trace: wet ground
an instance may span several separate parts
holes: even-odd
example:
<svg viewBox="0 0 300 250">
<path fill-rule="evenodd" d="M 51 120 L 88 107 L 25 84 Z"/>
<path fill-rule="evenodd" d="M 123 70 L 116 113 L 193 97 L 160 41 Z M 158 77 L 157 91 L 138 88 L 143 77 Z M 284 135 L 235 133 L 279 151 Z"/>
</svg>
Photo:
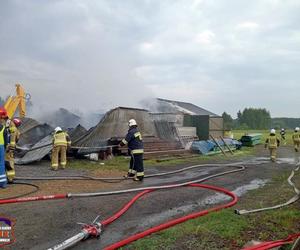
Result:
<svg viewBox="0 0 300 250">
<path fill-rule="evenodd" d="M 91 222 L 98 214 L 103 219 L 110 217 L 132 198 L 136 193 L 88 198 L 77 198 L 65 200 L 58 200 L 2 205 L 0 214 L 16 219 L 15 233 L 17 242 L 6 249 L 46 249 L 59 243 L 79 232 L 81 228 L 76 222 Z M 210 191 L 193 187 L 182 187 L 173 189 L 156 191 L 144 196 L 125 214 L 119 219 L 106 227 L 100 239 L 91 239 L 80 243 L 71 249 L 100 249 L 117 241 L 173 218 L 177 218 L 189 213 L 206 209 L 213 206 L 217 203 L 223 203 L 227 198 L 226 196 Z M 211 179 L 203 183 L 224 187 L 233 191 L 240 197 L 248 191 L 259 187 L 267 183 L 270 179 L 286 170 L 292 170 L 298 158 L 290 147 L 281 147 L 278 153 L 278 161 L 274 163 L 268 161 L 268 152 L 260 146 L 257 149 L 257 157 L 248 157 L 244 159 L 245 171 L 229 174 Z M 206 166 L 172 175 L 145 179 L 143 183 L 132 182 L 130 179 L 118 184 L 97 183 L 88 181 L 72 181 L 64 182 L 59 180 L 59 184 L 45 186 L 42 182 L 36 182 L 43 186 L 40 195 L 44 192 L 58 193 L 58 187 L 68 185 L 67 192 L 85 192 L 123 189 L 183 182 L 202 178 L 214 174 L 226 171 L 234 168 L 230 166 L 217 165 L 221 163 L 227 163 L 225 156 L 223 162 L 209 162 L 215 166 Z M 56 175 L 55 171 L 51 173 L 46 166 L 23 166 L 17 168 L 18 175 L 28 176 L 33 174 L 38 175 Z M 151 174 L 179 169 L 185 166 L 167 167 L 147 168 L 146 173 Z M 62 173 L 68 175 L 87 175 L 89 171 L 75 170 L 68 169 Z M 59 191 L 66 191 L 62 187 Z"/>
</svg>

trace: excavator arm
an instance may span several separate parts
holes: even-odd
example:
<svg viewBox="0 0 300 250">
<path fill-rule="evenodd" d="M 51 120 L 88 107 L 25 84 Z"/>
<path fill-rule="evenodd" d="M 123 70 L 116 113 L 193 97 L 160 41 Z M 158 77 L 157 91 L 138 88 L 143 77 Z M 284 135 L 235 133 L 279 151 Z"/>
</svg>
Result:
<svg viewBox="0 0 300 250">
<path fill-rule="evenodd" d="M 11 119 L 14 115 L 17 109 L 19 109 L 19 117 L 21 118 L 25 117 L 26 113 L 26 96 L 25 92 L 23 88 L 20 84 L 16 84 L 16 96 L 9 96 L 7 100 L 4 105 L 4 107 L 6 110 L 9 118 Z"/>
</svg>

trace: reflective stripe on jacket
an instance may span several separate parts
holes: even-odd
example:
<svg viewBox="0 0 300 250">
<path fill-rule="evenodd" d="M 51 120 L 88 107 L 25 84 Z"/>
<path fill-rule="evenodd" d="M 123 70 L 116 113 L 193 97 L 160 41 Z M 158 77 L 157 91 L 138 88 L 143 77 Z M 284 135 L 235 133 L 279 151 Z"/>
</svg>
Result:
<svg viewBox="0 0 300 250">
<path fill-rule="evenodd" d="M 123 144 L 128 144 L 128 148 L 131 154 L 141 154 L 144 152 L 143 147 L 143 143 L 141 134 L 138 130 L 137 127 L 130 127 L 126 136 L 122 141 Z"/>
<path fill-rule="evenodd" d="M 16 126 L 15 126 L 12 121 L 8 130 L 9 132 L 10 137 L 9 135 L 10 140 L 9 138 L 9 144 L 14 147 L 15 147 L 17 142 L 18 142 L 20 135 L 20 133 Z"/>
<path fill-rule="evenodd" d="M 54 134 L 53 138 L 53 142 L 54 146 L 66 146 L 70 145 L 70 142 L 68 138 L 68 134 L 65 132 L 58 132 Z"/>
<path fill-rule="evenodd" d="M 300 140 L 300 133 L 296 132 L 294 132 L 292 137 L 295 142 L 299 142 Z"/>
<path fill-rule="evenodd" d="M 277 148 L 278 144 L 277 146 L 277 137 L 274 135 L 270 135 L 268 138 L 268 147 L 271 148 Z"/>
<path fill-rule="evenodd" d="M 4 125 L 0 131 L 0 145 L 4 145 L 5 144 L 4 137 L 4 132 L 5 128 Z"/>
</svg>

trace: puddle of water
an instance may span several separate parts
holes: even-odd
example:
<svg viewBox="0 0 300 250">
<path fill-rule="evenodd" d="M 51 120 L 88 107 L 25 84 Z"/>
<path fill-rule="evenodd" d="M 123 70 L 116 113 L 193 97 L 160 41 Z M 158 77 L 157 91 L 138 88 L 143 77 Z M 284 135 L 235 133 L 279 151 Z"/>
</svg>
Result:
<svg viewBox="0 0 300 250">
<path fill-rule="evenodd" d="M 295 157 L 287 158 L 278 158 L 276 161 L 276 163 L 281 164 L 290 164 L 294 165 L 298 163 L 299 163 L 300 159 L 300 157 L 297 155 L 293 156 Z"/>
<path fill-rule="evenodd" d="M 214 204 L 222 202 L 228 200 L 232 199 L 231 198 L 225 195 L 218 193 L 219 194 L 212 195 L 200 200 L 195 200 L 195 203 L 191 204 L 184 205 L 179 207 L 151 215 L 145 221 L 145 222 L 139 225 L 140 228 L 144 228 L 145 226 L 149 226 L 149 224 L 155 225 L 165 221 L 165 219 L 179 214 L 186 213 L 193 211 L 201 206 L 213 205 Z M 267 179 L 261 180 L 263 179 L 254 179 L 248 184 L 241 186 L 237 188 L 233 191 L 237 196 L 241 196 L 247 192 L 247 191 L 256 189 L 265 185 L 269 180 Z"/>
<path fill-rule="evenodd" d="M 234 192 L 233 193 L 237 195 L 239 197 L 243 195 L 247 192 L 261 187 L 265 185 L 268 181 L 268 179 L 263 179 L 265 180 L 259 179 L 253 179 L 249 184 L 241 186 L 232 191 Z M 218 203 L 224 201 L 232 199 L 223 194 L 219 194 L 218 192 L 218 194 L 210 196 L 203 200 L 199 205 L 210 205 Z"/>
<path fill-rule="evenodd" d="M 300 156 L 295 154 L 294 157 L 284 158 L 277 158 L 276 161 L 277 164 L 287 164 L 294 165 L 300 162 Z M 270 163 L 270 158 L 268 157 L 256 157 L 252 159 L 245 162 L 245 163 L 250 164 L 257 164 Z"/>
</svg>

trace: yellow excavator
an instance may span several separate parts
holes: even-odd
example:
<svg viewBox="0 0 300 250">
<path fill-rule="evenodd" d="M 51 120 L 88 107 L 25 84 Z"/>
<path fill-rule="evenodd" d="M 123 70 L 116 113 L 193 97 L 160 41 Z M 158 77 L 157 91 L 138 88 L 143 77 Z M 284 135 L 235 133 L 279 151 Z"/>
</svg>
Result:
<svg viewBox="0 0 300 250">
<path fill-rule="evenodd" d="M 11 120 L 18 109 L 19 113 L 19 118 L 24 118 L 26 114 L 26 100 L 30 100 L 30 95 L 25 93 L 24 89 L 23 88 L 20 84 L 16 84 L 16 95 L 14 96 L 9 96 L 4 104 L 4 109 L 6 110 L 8 118 Z M 15 176 L 14 159 L 14 149 L 13 149 L 6 151 L 5 160 L 6 172 L 7 178 L 9 182 L 13 182 Z M 16 129 L 15 125 L 12 129 Z"/>
<path fill-rule="evenodd" d="M 12 118 L 17 110 L 18 108 L 19 112 L 19 116 L 20 118 L 24 118 L 26 114 L 26 100 L 30 99 L 30 95 L 25 93 L 24 89 L 23 88 L 20 84 L 16 84 L 16 95 L 14 96 L 9 96 L 4 105 L 4 107 L 7 112 L 9 119 L 13 119 Z"/>
</svg>

